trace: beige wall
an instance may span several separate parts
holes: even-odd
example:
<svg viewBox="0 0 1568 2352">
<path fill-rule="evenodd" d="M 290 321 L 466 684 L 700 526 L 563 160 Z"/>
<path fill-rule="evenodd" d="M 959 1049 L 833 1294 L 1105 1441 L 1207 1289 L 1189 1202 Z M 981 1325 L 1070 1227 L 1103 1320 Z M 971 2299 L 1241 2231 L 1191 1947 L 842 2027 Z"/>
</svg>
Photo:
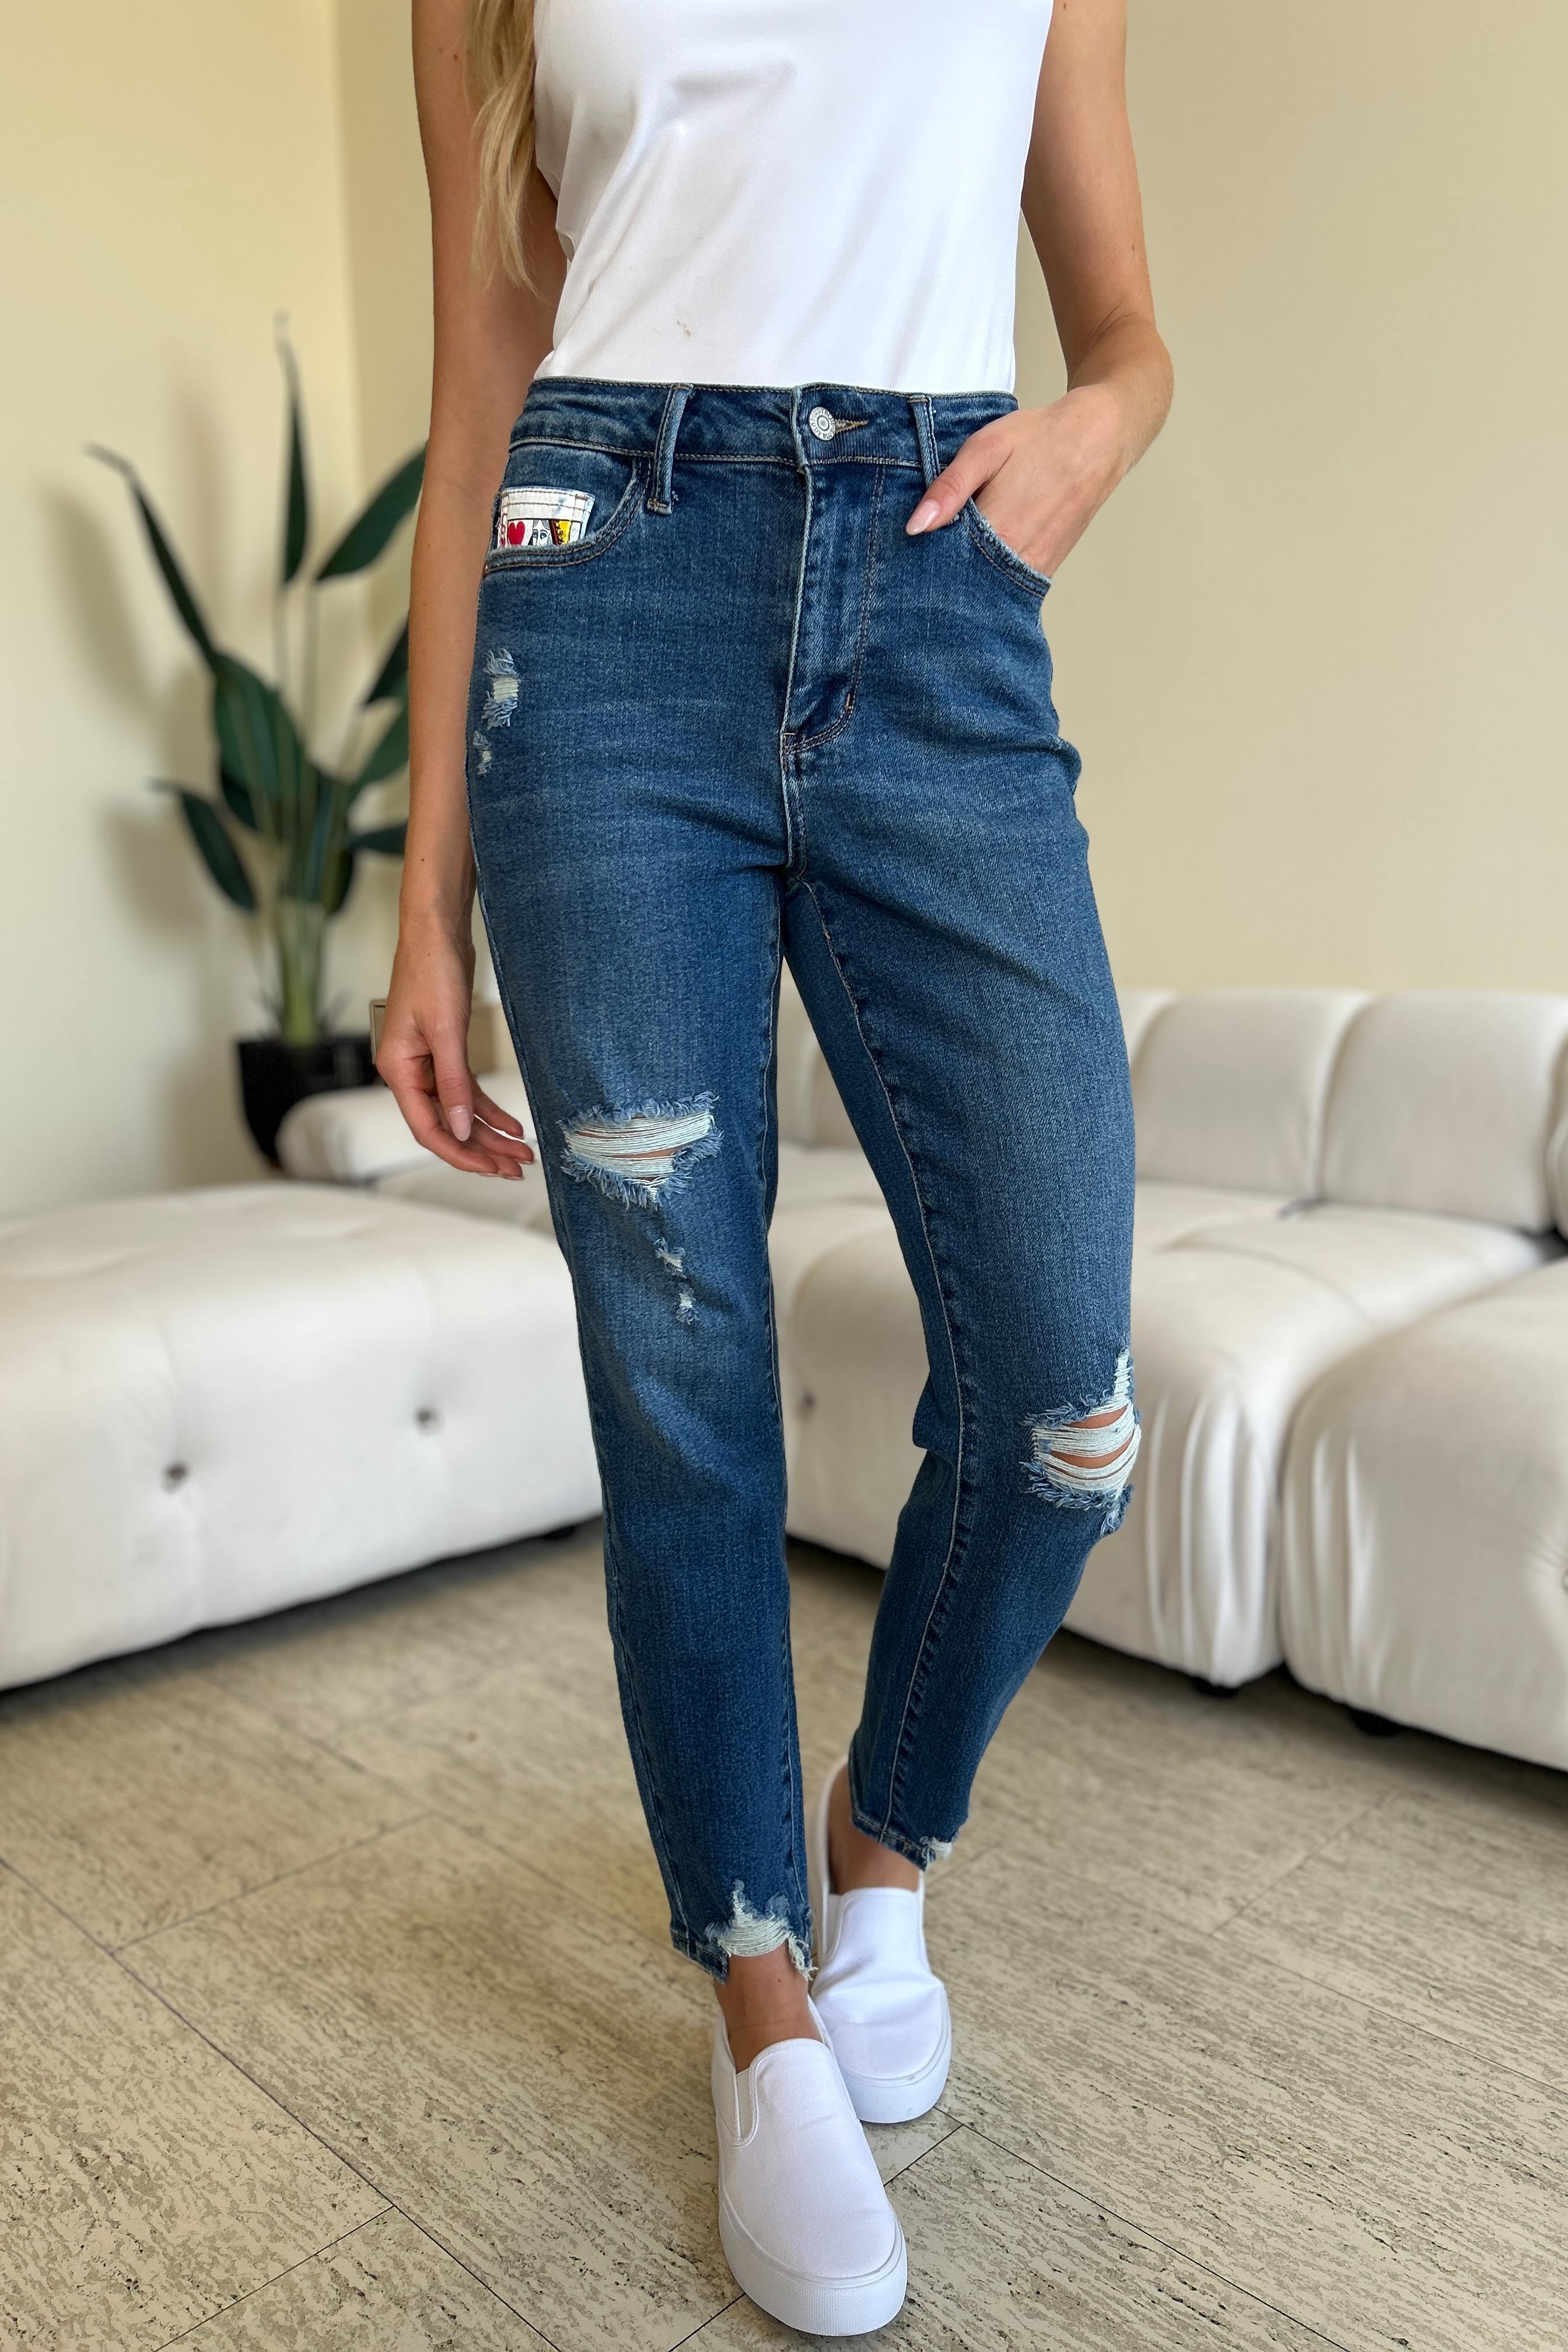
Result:
<svg viewBox="0 0 1568 2352">
<path fill-rule="evenodd" d="M 393 466 L 427 431 L 431 350 L 429 216 L 413 93 L 407 7 L 384 0 L 336 0 L 335 10 L 353 320 L 358 366 L 357 393 L 361 436 L 367 467 L 378 473 Z"/>
<path fill-rule="evenodd" d="M 1166 432 L 1062 569 L 1047 606 L 1064 728 L 1087 758 L 1081 797 L 1117 971 L 1131 982 L 1331 982 L 1568 989 L 1568 454 L 1563 444 L 1568 355 L 1568 161 L 1561 100 L 1568 82 L 1568 13 L 1544 0 L 1395 8 L 1328 0 L 1307 11 L 1237 0 L 1131 0 L 1131 92 L 1161 325 L 1174 353 L 1179 391 Z M 1060 379 L 1033 267 L 1020 333 L 1023 392 L 1046 397 Z"/>
<path fill-rule="evenodd" d="M 307 379 L 317 489 L 325 513 L 342 519 L 363 484 L 332 16 L 328 0 L 99 0 L 90 14 L 44 6 L 8 10 L 0 102 L 0 196 L 7 224 L 0 280 L 0 1003 L 5 1004 L 5 1090 L 0 1118 L 0 1209 L 259 1172 L 237 1116 L 230 1038 L 258 1014 L 245 930 L 198 871 L 169 803 L 146 789 L 152 776 L 210 782 L 204 699 L 193 656 L 153 576 L 121 484 L 81 454 L 88 440 L 105 441 L 136 458 L 176 535 L 216 628 L 258 663 L 270 664 L 268 603 L 280 475 L 280 395 L 271 319 L 288 310 Z M 333 977 L 353 1004 L 386 961 L 388 867 L 347 916 Z M 334 636 L 359 658 L 365 630 L 357 590 L 338 591 Z"/>
<path fill-rule="evenodd" d="M 1568 78 L 1568 17 L 1543 0 L 1379 11 L 1340 0 L 1295 13 L 1244 0 L 1131 0 L 1131 87 L 1161 319 L 1178 363 L 1178 401 L 1166 433 L 1064 568 L 1047 608 L 1064 726 L 1087 758 L 1081 794 L 1117 966 L 1128 982 L 1446 982 L 1567 988 L 1564 643 L 1568 635 L 1568 467 L 1563 450 L 1568 175 L 1557 99 Z M 89 437 L 116 443 L 143 465 L 223 629 L 263 660 L 279 453 L 271 313 L 289 310 L 309 380 L 318 490 L 333 515 L 420 436 L 427 397 L 429 271 L 403 7 L 382 0 L 100 0 L 88 68 L 69 12 L 15 10 L 0 99 L 0 186 L 26 235 L 6 241 L 0 395 L 0 632 L 5 679 L 0 793 L 0 988 L 8 1016 L 0 1209 L 254 1171 L 235 1110 L 229 1038 L 254 1013 L 243 929 L 214 897 L 146 777 L 205 778 L 206 740 L 198 682 L 113 480 L 79 455 Z M 395 874 L 382 868 L 339 929 L 335 974 L 352 1009 L 386 967 Z M 1037 273 L 1025 264 L 1020 391 L 1047 398 L 1060 379 Z M 400 589 L 389 576 L 369 625 L 379 638 Z M 342 592 L 344 635 L 363 635 L 353 589 Z"/>
</svg>

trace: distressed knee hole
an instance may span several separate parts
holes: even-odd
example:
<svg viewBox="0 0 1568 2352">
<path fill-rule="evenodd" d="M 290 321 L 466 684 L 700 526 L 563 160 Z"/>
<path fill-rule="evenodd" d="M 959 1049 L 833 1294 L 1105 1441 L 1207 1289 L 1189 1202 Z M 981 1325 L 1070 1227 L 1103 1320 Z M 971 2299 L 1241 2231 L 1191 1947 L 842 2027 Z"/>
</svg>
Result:
<svg viewBox="0 0 1568 2352">
<path fill-rule="evenodd" d="M 1026 1465 L 1036 1491 L 1071 1507 L 1107 1509 L 1118 1515 L 1139 1446 L 1141 1432 L 1132 1398 L 1131 1357 L 1125 1350 L 1119 1358 L 1114 1383 L 1107 1399 L 1083 1412 L 1070 1409 L 1029 1423 L 1031 1454 Z"/>
<path fill-rule="evenodd" d="M 804 1975 L 811 1974 L 809 1957 L 805 1943 L 790 1926 L 787 1900 L 782 1895 L 773 1896 L 765 1912 L 760 1912 L 748 1901 L 742 1883 L 736 1881 L 731 1889 L 731 1910 L 728 1921 L 709 1927 L 707 1938 L 730 1958 L 761 1957 L 783 1945 L 787 1946 L 792 1959 Z"/>
<path fill-rule="evenodd" d="M 679 1103 L 649 1103 L 626 1112 L 598 1110 L 562 1124 L 565 1140 L 562 1162 L 569 1174 L 595 1183 L 614 1198 L 647 1205 L 681 1188 L 691 1165 L 717 1150 L 721 1139 L 714 1119 L 714 1097 L 705 1094 Z M 661 1254 L 661 1261 L 680 1271 L 670 1260 L 680 1254 Z"/>
</svg>

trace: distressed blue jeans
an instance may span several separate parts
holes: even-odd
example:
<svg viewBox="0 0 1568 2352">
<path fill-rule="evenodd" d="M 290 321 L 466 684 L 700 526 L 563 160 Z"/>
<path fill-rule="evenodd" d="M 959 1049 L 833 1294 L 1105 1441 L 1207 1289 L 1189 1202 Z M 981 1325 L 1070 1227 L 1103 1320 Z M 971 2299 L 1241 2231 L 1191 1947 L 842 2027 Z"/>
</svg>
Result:
<svg viewBox="0 0 1568 2352">
<path fill-rule="evenodd" d="M 917 397 L 838 386 L 744 390 L 562 380 L 536 382 L 513 433 L 480 593 L 468 723 L 468 790 L 483 913 L 571 1276 L 605 1505 L 608 1609 L 627 1735 L 679 1948 L 721 1979 L 732 1956 L 811 1946 L 784 1557 L 785 1480 L 767 1237 L 775 1179 L 774 1034 L 783 954 L 891 1212 L 921 1308 L 930 1371 L 913 1426 L 922 1455 L 881 1595 L 848 1774 L 858 1827 L 923 1866 L 956 1836 L 986 1742 L 1068 1607 L 1092 1544 L 1120 1518 L 1137 1434 L 1128 1346 L 1133 1156 L 1127 1057 L 1073 799 L 1080 760 L 1059 733 L 1039 610 L 1047 585 L 970 506 L 947 530 L 910 539 L 904 525 L 925 484 L 971 432 L 1014 405 L 1006 395 Z"/>
</svg>

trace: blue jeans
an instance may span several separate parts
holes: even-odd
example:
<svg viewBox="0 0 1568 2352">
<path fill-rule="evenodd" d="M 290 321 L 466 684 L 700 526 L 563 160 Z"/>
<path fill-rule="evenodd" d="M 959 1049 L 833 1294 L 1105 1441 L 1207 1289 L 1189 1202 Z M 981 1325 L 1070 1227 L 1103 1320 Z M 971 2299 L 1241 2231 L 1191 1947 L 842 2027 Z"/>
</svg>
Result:
<svg viewBox="0 0 1568 2352">
<path fill-rule="evenodd" d="M 957 1834 L 986 1742 L 1068 1605 L 1091 1546 L 1120 1519 L 1137 1433 L 1128 1348 L 1133 1155 L 1128 1062 L 1073 799 L 1080 760 L 1058 731 L 1039 608 L 1047 586 L 970 507 L 945 530 L 911 539 L 903 526 L 924 485 L 969 433 L 1015 405 L 1006 395 L 916 397 L 849 388 L 700 389 L 560 379 L 535 383 L 512 436 L 480 598 L 469 713 L 468 796 L 483 912 L 572 1280 L 605 1503 L 608 1610 L 628 1738 L 679 1948 L 721 1979 L 731 1956 L 811 1948 L 784 1559 L 785 1484 L 767 1234 L 775 1179 L 774 1027 L 782 952 L 889 1204 L 920 1302 L 930 1370 L 913 1428 L 923 1454 L 882 1591 L 848 1776 L 858 1827 L 922 1866 Z"/>
</svg>

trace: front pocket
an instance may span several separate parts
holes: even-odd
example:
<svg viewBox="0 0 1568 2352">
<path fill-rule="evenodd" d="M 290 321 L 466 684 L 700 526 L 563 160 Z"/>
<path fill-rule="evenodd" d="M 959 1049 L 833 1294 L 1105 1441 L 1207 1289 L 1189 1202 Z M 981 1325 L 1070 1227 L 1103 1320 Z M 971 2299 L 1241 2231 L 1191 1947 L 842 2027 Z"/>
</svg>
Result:
<svg viewBox="0 0 1568 2352">
<path fill-rule="evenodd" d="M 960 512 L 980 552 L 1037 601 L 1043 599 L 1052 584 L 1051 577 L 1032 567 L 998 533 L 971 497 Z"/>
<path fill-rule="evenodd" d="M 557 440 L 522 437 L 513 443 L 494 503 L 486 572 L 562 567 L 589 562 L 601 553 L 629 526 L 641 508 L 644 491 L 642 460 L 634 454 Z"/>
</svg>

